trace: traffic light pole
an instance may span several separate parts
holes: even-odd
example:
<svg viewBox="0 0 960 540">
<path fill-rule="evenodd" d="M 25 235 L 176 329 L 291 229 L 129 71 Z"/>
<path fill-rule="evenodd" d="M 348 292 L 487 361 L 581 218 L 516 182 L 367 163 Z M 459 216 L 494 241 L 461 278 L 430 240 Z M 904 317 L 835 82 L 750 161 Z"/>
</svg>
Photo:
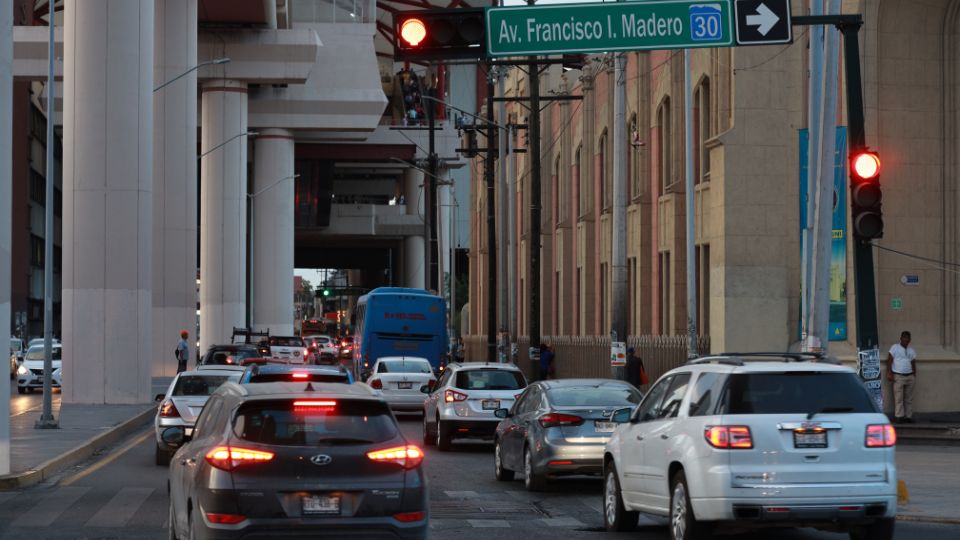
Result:
<svg viewBox="0 0 960 540">
<path fill-rule="evenodd" d="M 541 341 L 540 313 L 541 255 L 541 158 L 539 65 L 535 56 L 531 56 L 528 65 L 529 93 L 530 106 L 528 118 L 529 140 L 528 154 L 531 162 L 530 217 L 530 234 L 528 240 L 530 255 L 529 302 L 529 350 L 539 352 Z M 528 0 L 532 6 L 534 0 Z M 539 368 L 538 363 L 534 368 Z M 531 360 L 535 355 L 531 354 Z"/>
<path fill-rule="evenodd" d="M 494 170 L 496 155 L 492 147 L 497 137 L 493 110 L 494 86 L 492 68 L 488 66 L 486 72 L 487 77 L 486 86 L 486 140 L 487 150 L 484 156 L 484 174 L 486 185 L 486 198 L 488 251 L 488 281 L 486 285 L 488 299 L 487 314 L 487 361 L 492 363 L 498 361 L 497 354 L 497 256 L 497 248 L 495 202 L 495 177 Z"/>
<path fill-rule="evenodd" d="M 435 149 L 435 135 L 436 129 L 435 120 L 437 103 L 431 102 L 427 108 L 428 130 L 428 156 L 427 173 L 424 180 L 424 206 L 425 264 L 425 289 L 440 292 L 438 285 L 437 262 L 436 208 L 436 181 L 438 165 L 438 160 Z M 431 94 L 435 90 L 430 90 Z"/>
<path fill-rule="evenodd" d="M 827 24 L 836 26 L 842 33 L 844 40 L 844 68 L 845 68 L 849 150 L 851 155 L 866 149 L 864 111 L 859 52 L 858 33 L 863 23 L 862 15 L 857 14 L 843 15 L 799 16 L 791 18 L 794 25 L 806 25 Z M 873 349 L 879 345 L 879 340 L 873 256 L 872 247 L 868 241 L 856 237 L 853 244 L 854 256 L 854 285 L 856 293 L 855 314 L 857 333 L 857 346 L 859 350 Z"/>
</svg>

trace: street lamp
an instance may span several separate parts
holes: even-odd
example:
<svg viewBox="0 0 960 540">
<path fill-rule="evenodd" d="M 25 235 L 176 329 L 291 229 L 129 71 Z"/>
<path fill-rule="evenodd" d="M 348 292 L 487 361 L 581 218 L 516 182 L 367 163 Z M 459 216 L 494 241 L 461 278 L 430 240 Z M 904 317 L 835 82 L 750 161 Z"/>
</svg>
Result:
<svg viewBox="0 0 960 540">
<path fill-rule="evenodd" d="M 240 137 L 247 136 L 255 136 L 259 134 L 259 132 L 253 131 L 249 131 L 237 134 L 223 142 L 201 154 L 197 156 L 198 161 L 199 160 L 218 149 L 224 146 L 234 140 Z"/>
<path fill-rule="evenodd" d="M 300 174 L 293 174 L 279 179 L 268 186 L 253 193 L 247 194 L 250 204 L 250 221 L 248 225 L 248 231 L 250 247 L 249 252 L 249 260 L 248 264 L 249 268 L 250 284 L 249 304 L 250 326 L 252 330 L 255 321 L 254 314 L 254 249 L 255 245 L 254 240 L 254 199 L 261 194 L 273 188 L 286 180 L 294 180 L 300 177 Z"/>
<path fill-rule="evenodd" d="M 200 63 L 188 69 L 179 75 L 155 88 L 152 92 L 156 92 L 179 79 L 200 68 L 201 67 L 209 65 L 218 65 L 227 63 L 232 60 L 228 57 L 222 57 Z"/>
</svg>

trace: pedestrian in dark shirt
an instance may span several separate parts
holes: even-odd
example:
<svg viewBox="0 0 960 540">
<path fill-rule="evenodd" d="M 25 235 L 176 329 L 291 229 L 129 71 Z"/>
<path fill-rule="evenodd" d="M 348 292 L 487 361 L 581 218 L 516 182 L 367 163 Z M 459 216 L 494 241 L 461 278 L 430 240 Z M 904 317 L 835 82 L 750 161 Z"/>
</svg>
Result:
<svg viewBox="0 0 960 540">
<path fill-rule="evenodd" d="M 540 346 L 540 380 L 544 380 L 554 378 L 554 365 L 555 355 L 551 348 L 548 344 L 545 343 Z"/>
<path fill-rule="evenodd" d="M 631 347 L 627 349 L 627 354 L 625 368 L 626 381 L 639 389 L 642 386 L 648 384 L 649 381 L 641 358 L 635 354 L 635 349 Z"/>
</svg>

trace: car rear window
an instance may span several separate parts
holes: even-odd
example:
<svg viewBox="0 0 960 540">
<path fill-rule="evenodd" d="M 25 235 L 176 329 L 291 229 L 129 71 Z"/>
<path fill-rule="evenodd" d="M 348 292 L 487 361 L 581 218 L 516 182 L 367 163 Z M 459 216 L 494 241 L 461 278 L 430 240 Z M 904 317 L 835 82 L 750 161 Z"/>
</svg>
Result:
<svg viewBox="0 0 960 540">
<path fill-rule="evenodd" d="M 404 360 L 380 360 L 378 368 L 378 373 L 421 373 L 425 374 L 432 373 L 431 365 L 426 361 Z"/>
<path fill-rule="evenodd" d="M 395 438 L 399 434 L 396 424 L 385 403 L 373 401 L 330 400 L 323 398 L 310 398 L 318 402 L 334 401 L 334 405 L 295 406 L 294 400 L 276 400 L 249 402 L 239 408 L 233 423 L 234 434 L 243 440 L 266 444 L 286 446 L 319 446 L 343 444 L 360 444 L 384 442 Z"/>
<path fill-rule="evenodd" d="M 770 414 L 831 412 L 870 413 L 877 411 L 864 387 L 853 373 L 803 372 L 778 373 L 743 373 L 730 375 L 721 414 Z"/>
<path fill-rule="evenodd" d="M 552 388 L 547 391 L 548 399 L 552 405 L 559 407 L 620 407 L 638 404 L 643 396 L 634 388 L 623 385 L 602 384 L 601 385 L 568 386 Z"/>
<path fill-rule="evenodd" d="M 303 342 L 302 338 L 296 337 L 269 337 L 269 343 L 271 346 L 290 347 L 303 347 Z"/>
<path fill-rule="evenodd" d="M 465 370 L 457 372 L 455 383 L 456 388 L 467 390 L 514 390 L 524 388 L 526 385 L 523 375 L 518 371 L 495 369 L 476 369 L 472 370 Z"/>
<path fill-rule="evenodd" d="M 308 381 L 315 382 L 321 382 L 344 383 L 348 382 L 346 374 L 307 372 L 305 377 L 294 378 L 292 373 L 261 373 L 256 375 L 252 375 L 249 380 L 250 383 L 281 382 L 304 382 Z"/>
<path fill-rule="evenodd" d="M 230 381 L 235 381 L 239 380 L 240 372 L 235 375 L 202 375 L 181 376 L 174 387 L 171 396 L 208 396 L 213 394 L 221 384 Z"/>
</svg>

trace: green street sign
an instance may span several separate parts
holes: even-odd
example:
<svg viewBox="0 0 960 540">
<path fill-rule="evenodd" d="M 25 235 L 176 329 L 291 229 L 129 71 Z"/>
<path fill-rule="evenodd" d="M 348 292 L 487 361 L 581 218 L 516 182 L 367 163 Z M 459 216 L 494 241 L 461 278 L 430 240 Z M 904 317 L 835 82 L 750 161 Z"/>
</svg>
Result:
<svg viewBox="0 0 960 540">
<path fill-rule="evenodd" d="M 508 7 L 495 7 L 486 9 L 487 47 L 489 56 L 537 55 L 656 49 L 668 49 L 733 46 L 731 0 L 665 0 L 654 2 L 636 2 Z"/>
</svg>

